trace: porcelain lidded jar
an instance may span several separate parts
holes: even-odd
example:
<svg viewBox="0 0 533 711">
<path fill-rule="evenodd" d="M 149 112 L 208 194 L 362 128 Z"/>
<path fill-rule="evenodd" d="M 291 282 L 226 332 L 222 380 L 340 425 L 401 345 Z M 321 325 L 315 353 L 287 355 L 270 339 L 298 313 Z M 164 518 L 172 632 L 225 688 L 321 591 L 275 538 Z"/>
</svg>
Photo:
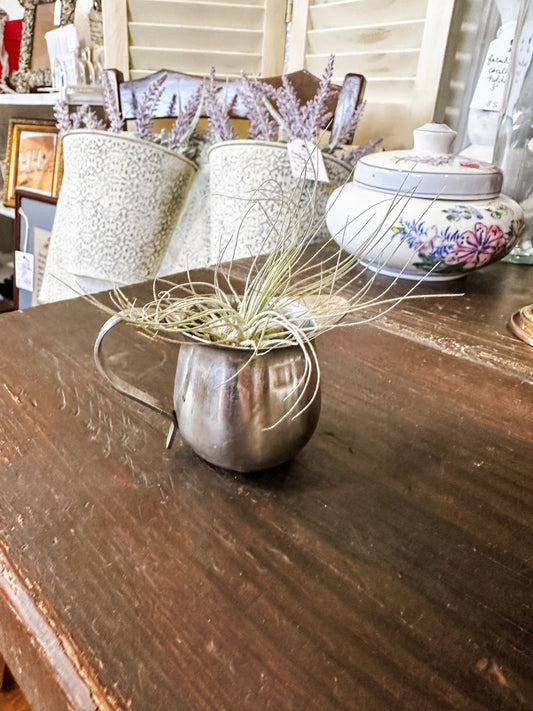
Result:
<svg viewBox="0 0 533 711">
<path fill-rule="evenodd" d="M 513 199 L 500 193 L 503 177 L 501 171 L 495 166 L 450 153 L 456 133 L 446 125 L 429 123 L 414 131 L 414 149 L 375 153 L 360 159 L 356 166 L 353 181 L 335 190 L 328 201 L 326 217 L 330 235 L 349 253 L 361 253 L 361 263 L 388 275 L 412 279 L 445 280 L 457 278 L 504 257 L 517 242 L 523 225 L 523 210 Z"/>
</svg>

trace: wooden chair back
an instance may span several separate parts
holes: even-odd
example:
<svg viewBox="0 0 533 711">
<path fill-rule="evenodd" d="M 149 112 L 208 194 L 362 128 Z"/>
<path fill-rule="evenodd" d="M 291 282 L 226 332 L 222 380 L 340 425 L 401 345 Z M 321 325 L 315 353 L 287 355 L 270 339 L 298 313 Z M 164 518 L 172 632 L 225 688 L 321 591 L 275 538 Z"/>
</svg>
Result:
<svg viewBox="0 0 533 711">
<path fill-rule="evenodd" d="M 163 73 L 167 74 L 160 99 L 153 118 L 174 118 L 178 115 L 180 106 L 184 105 L 193 94 L 204 78 L 202 77 L 174 71 L 161 70 L 140 79 L 125 81 L 120 81 L 120 74 L 114 70 L 106 70 L 116 93 L 116 100 L 125 120 L 134 119 L 137 105 L 150 83 Z M 328 101 L 328 107 L 334 117 L 330 128 L 333 134 L 340 132 L 351 119 L 355 109 L 362 101 L 367 80 L 362 74 L 350 73 L 345 76 L 342 86 L 331 82 L 330 87 L 338 91 L 338 96 Z M 316 76 L 306 70 L 300 70 L 287 75 L 300 101 L 304 104 L 315 95 L 320 81 Z M 230 108 L 230 117 L 247 119 L 247 111 L 240 95 L 241 87 L 240 79 L 227 80 L 217 79 L 217 83 L 224 87 L 227 103 Z M 282 76 L 260 78 L 261 82 L 268 83 L 277 88 L 282 84 Z"/>
</svg>

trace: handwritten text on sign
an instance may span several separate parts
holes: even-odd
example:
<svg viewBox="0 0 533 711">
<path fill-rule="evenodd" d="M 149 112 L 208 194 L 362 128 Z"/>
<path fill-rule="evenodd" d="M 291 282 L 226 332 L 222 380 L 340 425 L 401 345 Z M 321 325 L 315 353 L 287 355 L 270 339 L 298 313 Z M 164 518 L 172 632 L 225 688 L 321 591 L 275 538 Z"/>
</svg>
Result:
<svg viewBox="0 0 533 711">
<path fill-rule="evenodd" d="M 512 47 L 515 25 L 514 21 L 503 25 L 497 38 L 490 43 L 489 47 L 471 103 L 471 108 L 489 111 L 499 111 L 502 104 Z"/>
</svg>

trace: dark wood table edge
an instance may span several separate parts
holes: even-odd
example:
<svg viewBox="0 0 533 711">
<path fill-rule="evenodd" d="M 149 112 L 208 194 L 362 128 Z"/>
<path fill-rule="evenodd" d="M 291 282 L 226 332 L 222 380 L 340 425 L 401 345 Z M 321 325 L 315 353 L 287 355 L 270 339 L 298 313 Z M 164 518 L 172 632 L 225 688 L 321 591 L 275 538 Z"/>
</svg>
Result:
<svg viewBox="0 0 533 711">
<path fill-rule="evenodd" d="M 123 707 L 98 682 L 95 675 L 54 613 L 46 604 L 37 587 L 20 571 L 15 569 L 4 546 L 0 545 L 0 649 L 6 663 L 16 680 L 23 680 L 23 690 L 32 708 L 59 711 L 67 710 L 84 711 L 114 711 Z"/>
</svg>

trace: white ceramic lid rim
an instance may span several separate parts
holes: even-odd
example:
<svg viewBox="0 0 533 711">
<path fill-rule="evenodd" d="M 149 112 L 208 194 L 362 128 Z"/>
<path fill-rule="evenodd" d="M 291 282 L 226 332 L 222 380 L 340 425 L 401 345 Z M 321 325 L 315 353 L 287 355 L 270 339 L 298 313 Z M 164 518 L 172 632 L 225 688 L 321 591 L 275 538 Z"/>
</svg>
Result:
<svg viewBox="0 0 533 711">
<path fill-rule="evenodd" d="M 357 164 L 354 176 L 354 182 L 363 187 L 387 193 L 410 193 L 413 197 L 469 200 L 493 198 L 501 194 L 502 176 L 501 172 L 464 174 L 419 172 L 413 171 L 408 172 L 383 168 L 373 165 L 367 165 L 361 161 Z"/>
</svg>

